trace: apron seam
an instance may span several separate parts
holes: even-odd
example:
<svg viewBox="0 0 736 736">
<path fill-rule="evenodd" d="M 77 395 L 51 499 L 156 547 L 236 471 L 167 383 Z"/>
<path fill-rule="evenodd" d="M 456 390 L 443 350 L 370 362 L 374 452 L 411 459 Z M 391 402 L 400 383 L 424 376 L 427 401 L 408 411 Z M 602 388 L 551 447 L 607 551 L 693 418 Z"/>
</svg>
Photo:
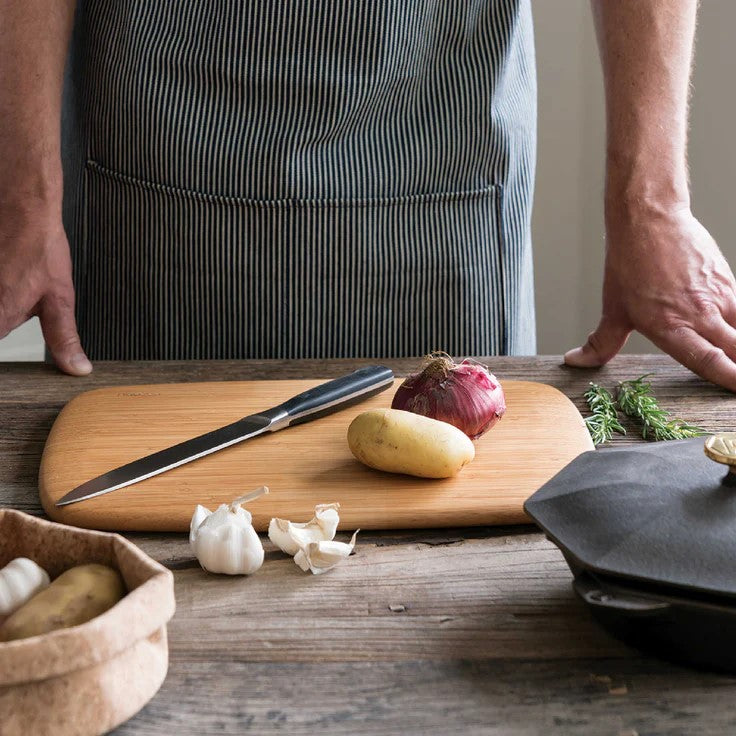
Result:
<svg viewBox="0 0 736 736">
<path fill-rule="evenodd" d="M 268 209 L 284 209 L 292 207 L 311 208 L 352 208 L 386 206 L 398 206 L 410 204 L 441 203 L 479 199 L 498 194 L 502 189 L 501 185 L 493 184 L 477 189 L 385 197 L 347 198 L 302 198 L 264 199 L 213 194 L 171 185 L 154 182 L 118 172 L 90 159 L 86 163 L 86 168 L 101 176 L 126 185 L 177 197 L 210 203 Z"/>
<path fill-rule="evenodd" d="M 496 244 L 499 262 L 499 278 L 501 287 L 502 313 L 503 318 L 500 327 L 500 342 L 503 355 L 508 355 L 510 350 L 509 320 L 511 316 L 507 291 L 508 283 L 508 278 L 506 258 L 506 230 L 504 218 L 505 206 L 504 207 L 505 187 L 499 186 L 495 202 L 497 226 L 497 235 Z"/>
</svg>

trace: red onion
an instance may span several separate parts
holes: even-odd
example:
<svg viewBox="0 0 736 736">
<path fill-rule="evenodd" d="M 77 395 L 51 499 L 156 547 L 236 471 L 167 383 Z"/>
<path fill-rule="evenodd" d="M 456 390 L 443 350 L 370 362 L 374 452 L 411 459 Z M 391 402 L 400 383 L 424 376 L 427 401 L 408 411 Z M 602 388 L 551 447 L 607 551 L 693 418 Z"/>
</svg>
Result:
<svg viewBox="0 0 736 736">
<path fill-rule="evenodd" d="M 503 415 L 506 409 L 504 393 L 498 381 L 485 365 L 466 359 L 457 365 L 448 354 L 435 353 L 428 356 L 422 371 L 407 378 L 397 390 L 392 403 L 392 408 L 412 412 L 452 424 L 472 439 L 476 439 L 493 427 Z"/>
</svg>

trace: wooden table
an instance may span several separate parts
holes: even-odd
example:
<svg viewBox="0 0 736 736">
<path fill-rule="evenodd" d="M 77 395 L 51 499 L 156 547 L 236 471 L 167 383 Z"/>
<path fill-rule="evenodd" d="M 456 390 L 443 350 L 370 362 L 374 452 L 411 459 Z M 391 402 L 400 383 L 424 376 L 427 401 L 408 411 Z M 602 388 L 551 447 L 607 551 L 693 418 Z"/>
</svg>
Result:
<svg viewBox="0 0 736 736">
<path fill-rule="evenodd" d="M 503 527 L 360 534 L 357 559 L 319 578 L 305 575 L 267 543 L 267 564 L 248 581 L 208 576 L 199 567 L 184 536 L 131 534 L 130 539 L 175 572 L 178 611 L 169 628 L 171 662 L 168 678 L 155 700 L 115 733 L 140 735 L 273 733 L 302 734 L 540 734 L 560 736 L 686 734 L 729 734 L 736 730 L 736 678 L 692 671 L 646 657 L 617 642 L 598 627 L 570 588 L 571 575 L 559 551 L 532 527 Z M 130 383 L 336 376 L 357 367 L 358 361 L 230 362 L 97 363 L 93 376 L 75 380 L 41 364 L 0 364 L 0 505 L 40 514 L 36 486 L 37 469 L 47 432 L 64 403 L 82 390 Z M 559 358 L 493 358 L 493 370 L 503 378 L 540 380 L 559 387 L 583 409 L 581 396 L 590 379 L 607 384 L 649 372 L 663 405 L 708 429 L 736 429 L 736 397 L 704 383 L 668 359 L 654 356 L 627 356 L 596 372 L 561 368 Z M 417 366 L 414 360 L 384 361 L 402 375 Z M 633 434 L 617 443 L 635 441 Z"/>
</svg>

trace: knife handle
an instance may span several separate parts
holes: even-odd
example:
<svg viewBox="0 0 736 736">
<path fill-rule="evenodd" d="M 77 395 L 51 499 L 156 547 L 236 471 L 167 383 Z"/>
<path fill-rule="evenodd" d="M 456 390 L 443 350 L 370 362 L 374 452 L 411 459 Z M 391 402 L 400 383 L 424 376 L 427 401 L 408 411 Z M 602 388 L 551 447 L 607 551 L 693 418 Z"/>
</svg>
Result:
<svg viewBox="0 0 736 736">
<path fill-rule="evenodd" d="M 352 405 L 381 392 L 393 385 L 394 375 L 390 368 L 382 366 L 367 366 L 347 375 L 319 385 L 293 397 L 275 409 L 286 414 L 279 428 L 304 423 L 335 412 Z"/>
</svg>

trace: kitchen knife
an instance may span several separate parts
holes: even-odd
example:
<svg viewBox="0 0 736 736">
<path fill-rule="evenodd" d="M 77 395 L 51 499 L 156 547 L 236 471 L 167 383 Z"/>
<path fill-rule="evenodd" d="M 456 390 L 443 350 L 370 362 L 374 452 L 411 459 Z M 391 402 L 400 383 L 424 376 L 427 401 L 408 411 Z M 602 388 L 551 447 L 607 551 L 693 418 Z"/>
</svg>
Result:
<svg viewBox="0 0 736 736">
<path fill-rule="evenodd" d="M 383 391 L 393 384 L 394 377 L 391 369 L 381 366 L 368 366 L 308 390 L 271 409 L 243 418 L 238 421 L 141 458 L 109 471 L 78 486 L 56 502 L 56 506 L 64 506 L 128 486 L 266 432 L 272 432 L 328 415 Z"/>
</svg>

